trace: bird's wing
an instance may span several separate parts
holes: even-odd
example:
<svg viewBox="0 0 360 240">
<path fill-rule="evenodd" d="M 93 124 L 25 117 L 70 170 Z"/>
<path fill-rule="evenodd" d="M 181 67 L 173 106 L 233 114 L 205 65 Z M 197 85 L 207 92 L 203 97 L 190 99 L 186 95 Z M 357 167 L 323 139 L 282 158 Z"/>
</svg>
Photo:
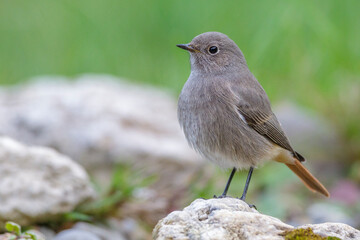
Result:
<svg viewBox="0 0 360 240">
<path fill-rule="evenodd" d="M 240 101 L 237 105 L 237 109 L 249 127 L 253 128 L 257 132 L 262 135 L 266 137 L 273 142 L 281 147 L 290 151 L 294 156 L 296 158 L 301 161 L 305 160 L 302 156 L 293 150 L 275 115 L 271 110 L 270 103 L 265 92 L 264 92 L 262 88 L 257 91 L 250 89 L 240 90 Z"/>
</svg>

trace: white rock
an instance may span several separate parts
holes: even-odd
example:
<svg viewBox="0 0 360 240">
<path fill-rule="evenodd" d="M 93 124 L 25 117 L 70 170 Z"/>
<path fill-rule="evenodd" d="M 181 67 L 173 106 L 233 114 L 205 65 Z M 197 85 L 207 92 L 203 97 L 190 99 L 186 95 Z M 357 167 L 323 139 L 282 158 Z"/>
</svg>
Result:
<svg viewBox="0 0 360 240">
<path fill-rule="evenodd" d="M 360 231 L 346 224 L 340 223 L 324 223 L 320 224 L 310 224 L 302 226 L 300 227 L 305 228 L 306 228 L 310 227 L 313 231 L 315 233 L 324 236 L 328 236 L 337 237 L 343 240 L 356 240 L 360 239 Z"/>
<path fill-rule="evenodd" d="M 28 225 L 38 221 L 50 220 L 56 217 L 60 214 L 73 210 L 78 204 L 94 196 L 94 192 L 90 185 L 88 177 L 83 168 L 67 157 L 59 154 L 53 150 L 41 147 L 27 147 L 11 139 L 0 137 L 0 198 L 1 202 L 0 207 L 0 225 L 5 221 L 11 220 L 23 225 Z"/>
<path fill-rule="evenodd" d="M 141 85 L 136 85 L 108 75 L 84 75 L 74 79 L 47 76 L 35 78 L 24 85 L 20 85 L 16 87 L 0 88 L 0 133 L 33 145 L 49 146 L 70 157 L 85 167 L 98 183 L 103 186 L 109 184 L 111 173 L 115 162 L 130 164 L 135 170 L 141 170 L 141 176 L 157 175 L 157 181 L 152 185 L 150 190 L 137 191 L 137 196 L 141 201 L 135 206 L 125 207 L 132 212 L 128 216 L 134 216 L 139 212 L 147 217 L 151 216 L 151 223 L 155 224 L 161 218 L 167 214 L 169 206 L 175 207 L 184 205 L 180 203 L 186 195 L 190 185 L 201 172 L 211 172 L 210 165 L 205 163 L 188 145 L 178 123 L 176 109 L 177 102 L 175 97 L 161 90 Z M 174 192 L 178 193 L 176 197 L 172 196 Z"/>
<path fill-rule="evenodd" d="M 119 232 L 115 230 L 108 227 L 102 226 L 98 226 L 88 223 L 82 222 L 80 222 L 74 225 L 72 230 L 81 231 L 87 232 L 95 235 L 96 236 L 100 239 L 113 240 L 123 240 L 125 239 L 123 235 Z M 85 239 L 87 238 L 82 238 Z"/>
<path fill-rule="evenodd" d="M 199 199 L 196 200 L 182 211 L 176 211 L 171 213 L 165 218 L 160 221 L 155 228 L 153 233 L 154 239 L 255 239 L 270 240 L 283 239 L 279 234 L 292 228 L 291 226 L 286 224 L 275 218 L 261 214 L 256 211 L 240 200 L 232 198 L 225 198 L 223 199 L 211 199 L 207 200 Z"/>
<path fill-rule="evenodd" d="M 95 234 L 91 232 L 85 231 L 87 230 L 73 229 L 70 229 L 62 231 L 53 239 L 56 240 L 102 240 L 102 238 L 100 238 Z M 113 239 L 108 239 L 110 240 L 114 239 L 112 238 Z"/>
<path fill-rule="evenodd" d="M 6 135 L 26 143 L 52 147 L 80 162 L 84 166 L 88 168 L 102 167 L 108 163 L 124 160 L 137 160 L 143 163 L 158 161 L 171 161 L 182 166 L 188 165 L 192 166 L 201 160 L 188 146 L 178 124 L 176 113 L 176 101 L 174 97 L 162 91 L 149 87 L 133 85 L 111 76 L 103 75 L 84 75 L 72 81 L 62 77 L 40 77 L 32 79 L 29 84 L 12 88 L 0 89 L 0 134 Z"/>
<path fill-rule="evenodd" d="M 284 223 L 273 217 L 262 214 L 251 208 L 244 202 L 238 199 L 230 198 L 222 199 L 208 199 L 210 200 L 197 199 L 182 211 L 176 211 L 171 213 L 166 217 L 158 222 L 153 231 L 153 238 L 159 240 L 171 239 L 176 240 L 188 240 L 197 239 L 201 240 L 214 239 L 233 240 L 237 239 L 244 240 L 272 240 L 283 239 L 284 232 L 295 229 L 293 226 Z M 304 228 L 311 227 L 315 233 L 325 236 L 334 236 L 339 237 L 344 240 L 360 239 L 360 232 L 357 230 L 345 224 L 328 223 L 324 224 L 301 226 L 298 228 Z"/>
</svg>

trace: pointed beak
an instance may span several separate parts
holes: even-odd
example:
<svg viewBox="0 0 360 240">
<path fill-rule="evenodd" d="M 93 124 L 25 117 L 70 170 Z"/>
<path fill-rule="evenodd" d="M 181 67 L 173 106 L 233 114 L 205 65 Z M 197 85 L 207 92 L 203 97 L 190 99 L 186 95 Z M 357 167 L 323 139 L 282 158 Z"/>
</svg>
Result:
<svg viewBox="0 0 360 240">
<path fill-rule="evenodd" d="M 189 44 L 180 44 L 176 45 L 177 47 L 181 48 L 190 52 L 199 52 L 199 50 L 198 50 L 191 45 Z"/>
</svg>

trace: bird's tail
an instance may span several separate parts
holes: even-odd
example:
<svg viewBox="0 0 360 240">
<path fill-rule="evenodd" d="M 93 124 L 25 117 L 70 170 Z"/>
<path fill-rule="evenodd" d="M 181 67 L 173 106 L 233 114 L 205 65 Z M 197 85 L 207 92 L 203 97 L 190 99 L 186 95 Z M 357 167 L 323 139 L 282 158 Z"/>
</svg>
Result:
<svg viewBox="0 0 360 240">
<path fill-rule="evenodd" d="M 330 195 L 327 189 L 310 173 L 303 165 L 299 160 L 294 160 L 296 161 L 292 164 L 288 163 L 285 164 L 303 181 L 303 182 L 310 190 L 314 192 L 318 192 L 326 196 L 327 197 L 331 196 Z"/>
</svg>

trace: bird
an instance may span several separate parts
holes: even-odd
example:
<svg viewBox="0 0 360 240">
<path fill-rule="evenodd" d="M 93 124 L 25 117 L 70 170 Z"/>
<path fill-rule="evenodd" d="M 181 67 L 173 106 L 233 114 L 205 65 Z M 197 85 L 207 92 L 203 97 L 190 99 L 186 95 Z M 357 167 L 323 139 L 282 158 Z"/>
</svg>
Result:
<svg viewBox="0 0 360 240">
<path fill-rule="evenodd" d="M 189 44 L 179 44 L 175 46 L 190 52 L 190 59 L 191 71 L 188 79 L 184 85 L 179 96 L 177 113 L 179 123 L 190 146 L 205 158 L 222 167 L 232 170 L 223 192 L 219 197 L 227 197 L 227 193 L 233 177 L 237 170 L 249 170 L 242 195 L 240 199 L 245 201 L 253 170 L 267 161 L 274 161 L 284 164 L 299 177 L 308 189 L 328 197 L 330 196 L 328 191 L 307 169 L 303 164 L 305 158 L 293 149 L 275 114 L 273 113 L 269 99 L 264 89 L 249 69 L 244 56 L 237 44 L 226 35 L 219 32 L 206 32 L 196 36 Z"/>
</svg>

